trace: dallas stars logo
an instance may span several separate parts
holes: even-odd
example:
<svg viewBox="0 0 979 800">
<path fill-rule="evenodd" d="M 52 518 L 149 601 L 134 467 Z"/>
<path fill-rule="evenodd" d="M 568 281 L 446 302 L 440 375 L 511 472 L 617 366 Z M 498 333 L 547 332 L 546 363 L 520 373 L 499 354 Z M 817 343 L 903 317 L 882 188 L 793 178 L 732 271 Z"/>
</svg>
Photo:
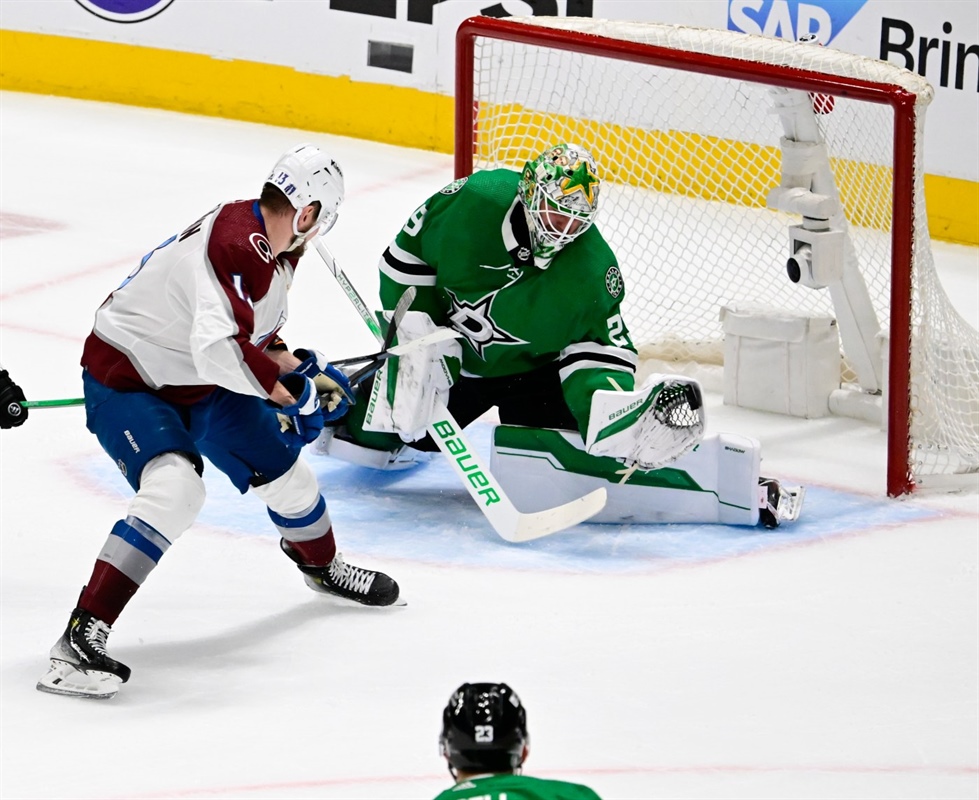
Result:
<svg viewBox="0 0 979 800">
<path fill-rule="evenodd" d="M 580 191 L 591 208 L 595 203 L 595 190 L 600 182 L 598 177 L 591 171 L 588 162 L 580 159 L 575 165 L 570 175 L 561 183 L 562 195 L 567 196 Z"/>
<path fill-rule="evenodd" d="M 460 299 L 452 292 L 447 289 L 452 305 L 452 311 L 449 317 L 453 327 L 463 333 L 478 356 L 484 359 L 485 349 L 494 344 L 526 344 L 526 342 L 512 335 L 498 326 L 492 317 L 491 306 L 498 292 L 493 292 L 473 303 Z"/>
</svg>

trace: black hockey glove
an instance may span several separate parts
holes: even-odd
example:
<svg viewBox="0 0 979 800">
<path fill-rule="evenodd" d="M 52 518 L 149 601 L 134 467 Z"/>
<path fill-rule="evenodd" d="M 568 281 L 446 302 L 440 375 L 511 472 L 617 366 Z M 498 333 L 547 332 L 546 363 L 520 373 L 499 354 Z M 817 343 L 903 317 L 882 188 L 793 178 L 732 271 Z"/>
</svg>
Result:
<svg viewBox="0 0 979 800">
<path fill-rule="evenodd" d="M 22 390 L 10 377 L 6 370 L 0 370 L 0 428 L 6 429 L 22 425 L 28 417 L 28 409 L 19 404 L 26 399 Z"/>
</svg>

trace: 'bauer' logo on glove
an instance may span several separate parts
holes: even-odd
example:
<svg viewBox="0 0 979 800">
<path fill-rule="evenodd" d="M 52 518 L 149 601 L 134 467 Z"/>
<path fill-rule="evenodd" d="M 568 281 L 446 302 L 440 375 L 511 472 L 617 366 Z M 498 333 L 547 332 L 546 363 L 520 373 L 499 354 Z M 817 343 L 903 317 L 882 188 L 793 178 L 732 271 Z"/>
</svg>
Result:
<svg viewBox="0 0 979 800">
<path fill-rule="evenodd" d="M 689 451 L 704 438 L 705 417 L 699 384 L 682 376 L 654 375 L 649 377 L 641 388 L 631 392 L 600 390 L 593 393 L 585 449 L 591 454 L 623 459 L 627 466 L 635 465 L 642 470 L 659 469 L 674 461 Z"/>
</svg>

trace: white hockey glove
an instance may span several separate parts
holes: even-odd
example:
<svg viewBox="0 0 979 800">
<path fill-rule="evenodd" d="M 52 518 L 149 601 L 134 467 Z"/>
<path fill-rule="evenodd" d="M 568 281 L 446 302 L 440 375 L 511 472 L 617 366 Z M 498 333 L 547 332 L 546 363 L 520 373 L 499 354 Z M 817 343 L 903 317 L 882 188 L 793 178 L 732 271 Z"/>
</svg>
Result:
<svg viewBox="0 0 979 800">
<path fill-rule="evenodd" d="M 593 394 L 585 445 L 589 454 L 624 459 L 625 464 L 644 470 L 658 469 L 674 461 L 695 447 L 704 438 L 705 420 L 701 391 L 698 383 L 684 377 L 668 375 L 651 375 L 641 387 L 631 392 L 600 390 Z"/>
<path fill-rule="evenodd" d="M 421 346 L 402 355 L 388 360 L 376 375 L 364 423 L 365 430 L 399 434 L 404 442 L 413 442 L 423 437 L 433 416 L 436 400 L 448 403 L 449 391 L 458 373 L 462 355 L 461 345 L 455 338 L 425 346 Z M 402 344 L 440 329 L 426 312 L 407 311 L 398 327 L 397 340 Z"/>
</svg>

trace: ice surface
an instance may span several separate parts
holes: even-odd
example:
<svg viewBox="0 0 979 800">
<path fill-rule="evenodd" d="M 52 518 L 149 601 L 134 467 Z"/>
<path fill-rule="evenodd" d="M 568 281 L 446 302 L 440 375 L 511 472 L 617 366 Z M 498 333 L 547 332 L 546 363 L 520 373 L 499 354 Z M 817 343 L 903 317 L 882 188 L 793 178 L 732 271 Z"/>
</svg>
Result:
<svg viewBox="0 0 979 800">
<path fill-rule="evenodd" d="M 427 798 L 451 784 L 436 746 L 442 706 L 463 681 L 504 680 L 516 689 L 527 706 L 533 747 L 527 774 L 585 782 L 607 798 L 976 798 L 979 794 L 979 497 L 975 475 L 949 481 L 900 502 L 884 498 L 884 434 L 865 423 L 839 418 L 800 422 L 724 406 L 708 396 L 709 426 L 758 436 L 764 447 L 764 472 L 810 486 L 802 521 L 774 532 L 715 526 L 586 526 L 521 547 L 499 541 L 439 458 L 412 474 L 377 474 L 310 456 L 332 510 L 341 549 L 351 562 L 387 570 L 401 583 L 407 608 L 347 608 L 310 592 L 279 548 L 260 502 L 237 494 L 214 469 L 206 474 L 209 496 L 200 520 L 172 549 L 117 623 L 109 650 L 133 668 L 133 678 L 112 701 L 98 703 L 39 694 L 33 687 L 109 529 L 125 510 L 130 491 L 86 429 L 81 408 L 34 410 L 26 426 L 2 433 L 0 794 L 5 798 Z M 329 241 L 341 264 L 366 298 L 376 295 L 375 263 L 382 249 L 421 199 L 452 178 L 450 157 L 300 131 L 71 100 L 0 92 L 0 301 L 0 359 L 34 399 L 80 396 L 78 359 L 96 307 L 147 251 L 221 200 L 251 196 L 278 153 L 305 139 L 330 148 L 346 169 L 348 197 Z M 341 357 L 373 351 L 374 339 L 312 254 L 305 258 L 292 294 L 287 340 Z M 967 320 L 979 322 L 979 253 L 973 248 L 935 245 L 943 280 Z M 472 438 L 485 449 L 489 426 L 479 422 Z"/>
</svg>

